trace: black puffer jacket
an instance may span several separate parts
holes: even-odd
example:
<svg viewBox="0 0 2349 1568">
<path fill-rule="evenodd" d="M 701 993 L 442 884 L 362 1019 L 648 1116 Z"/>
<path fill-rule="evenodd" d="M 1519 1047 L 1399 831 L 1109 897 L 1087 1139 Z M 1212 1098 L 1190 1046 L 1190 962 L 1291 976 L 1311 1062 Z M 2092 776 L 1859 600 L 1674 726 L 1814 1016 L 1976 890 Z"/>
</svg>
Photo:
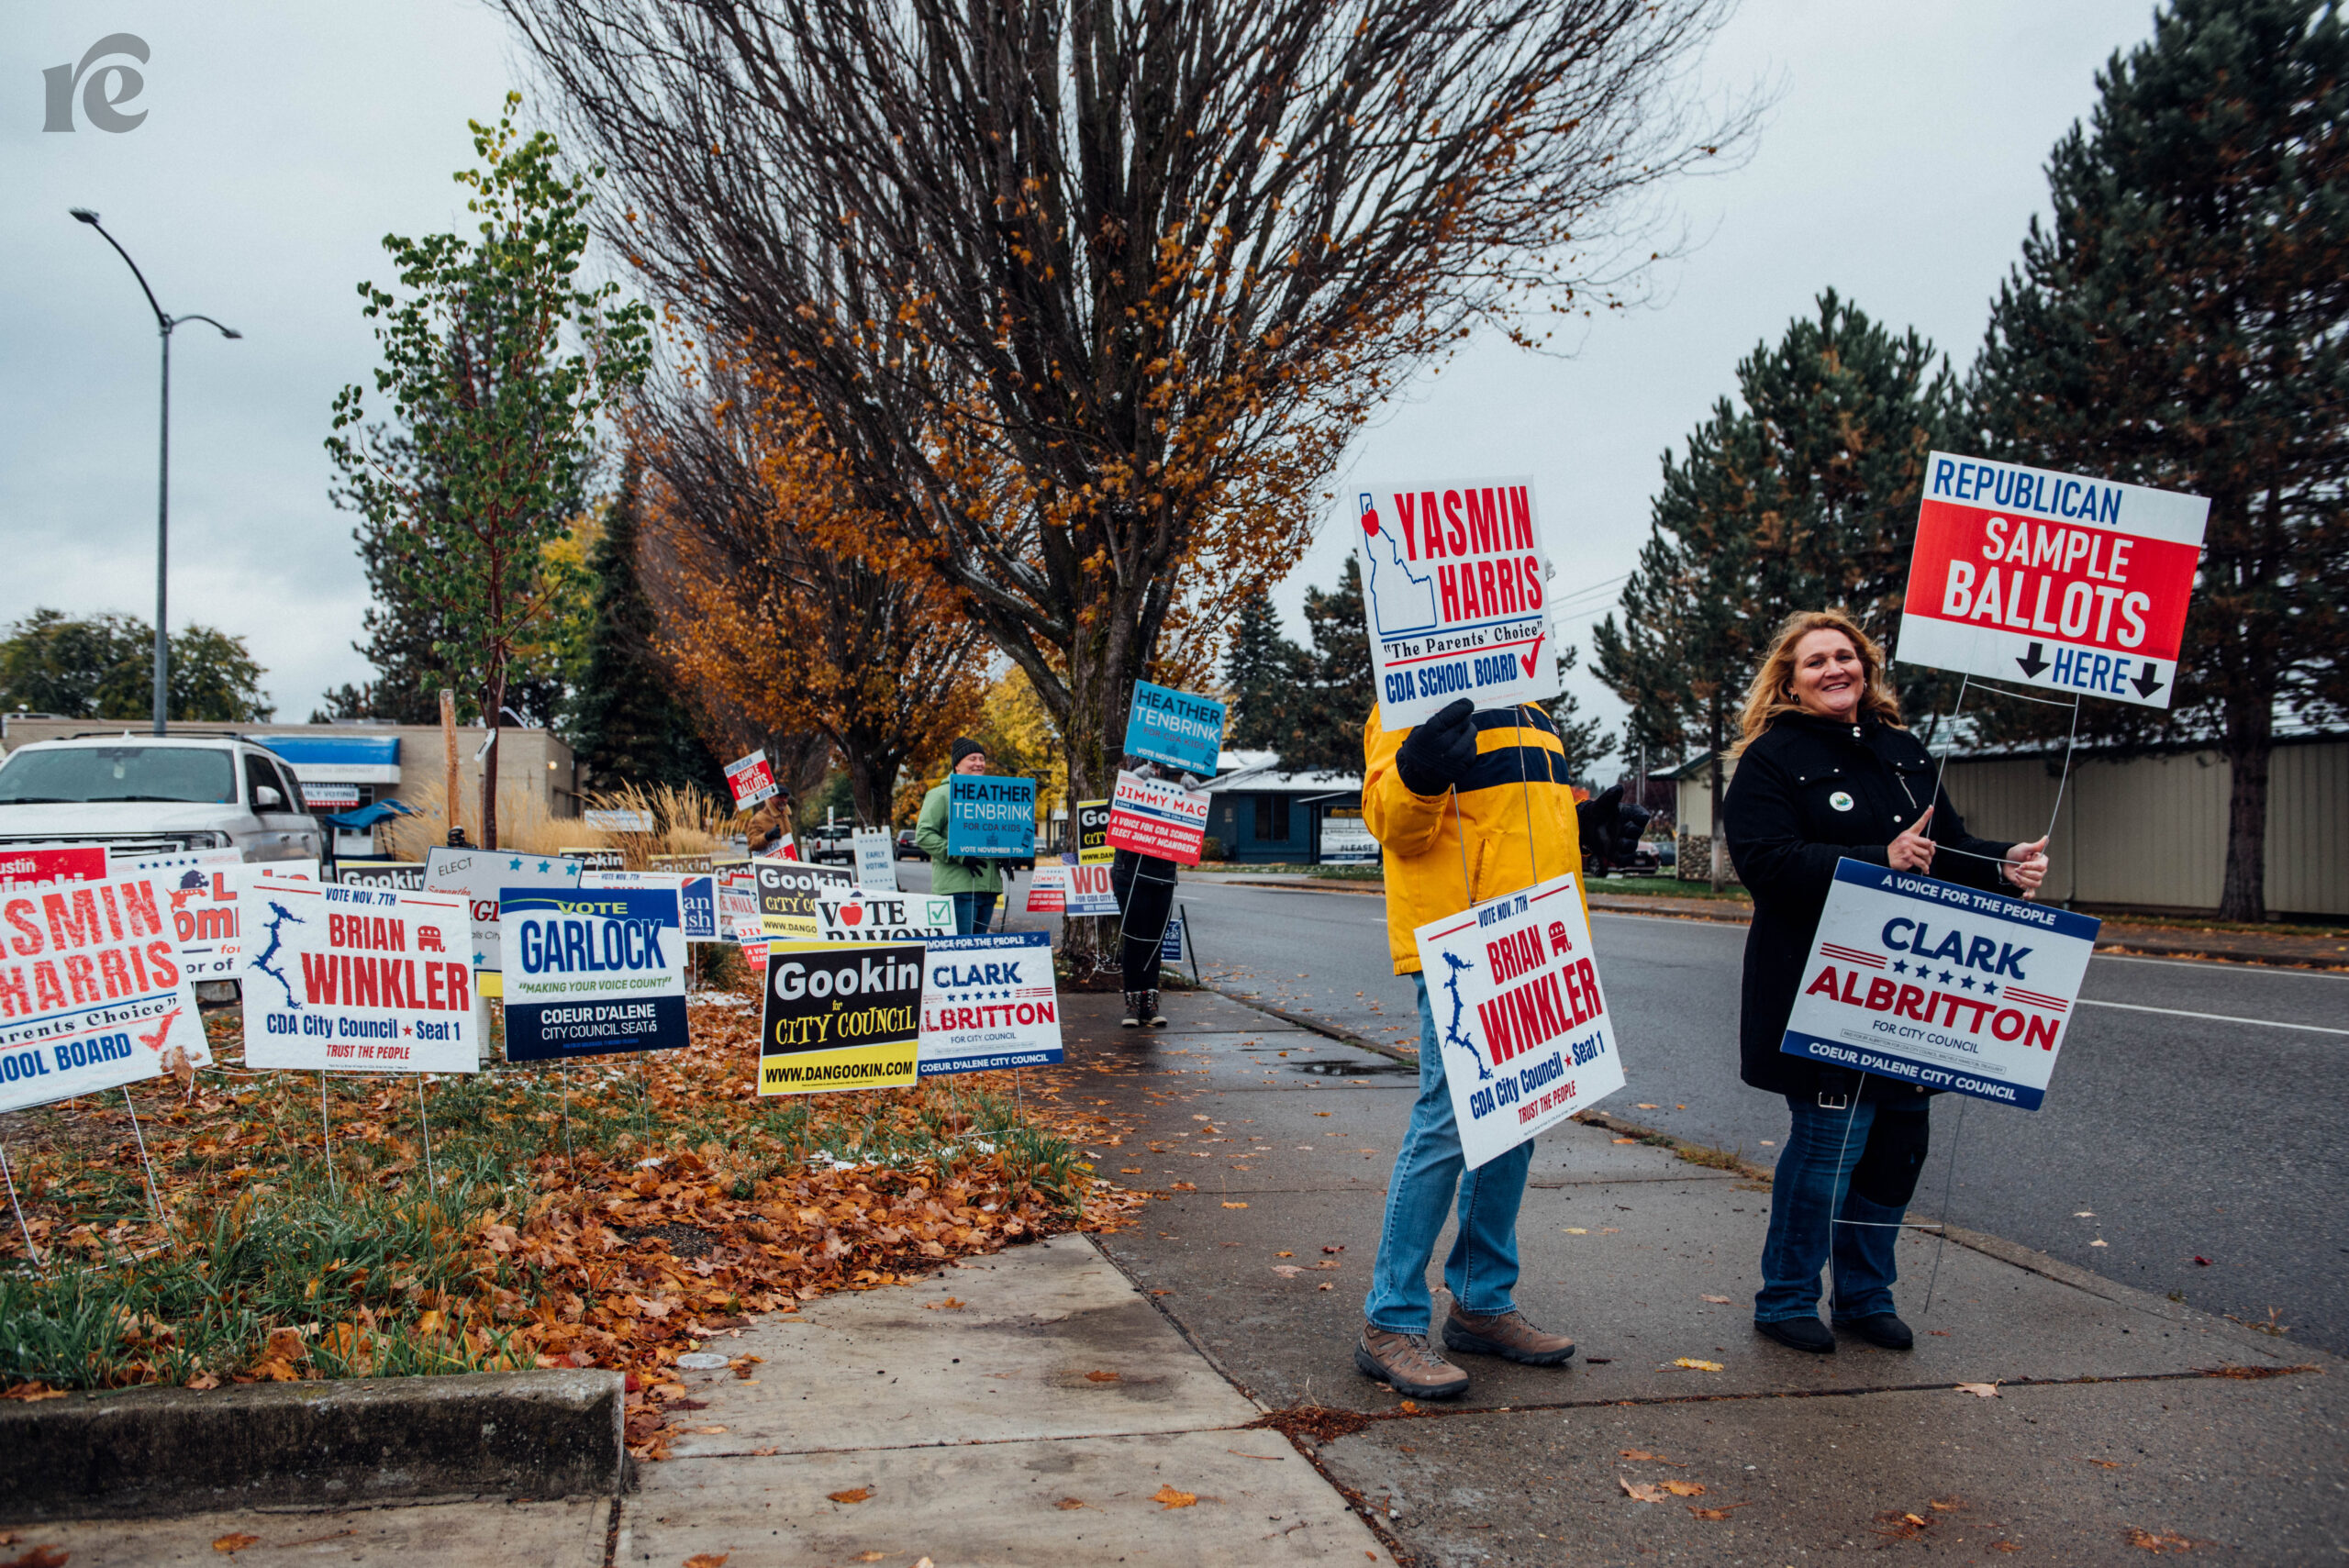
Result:
<svg viewBox="0 0 2349 1568">
<path fill-rule="evenodd" d="M 1887 847 L 1932 803 L 1936 806 L 1928 832 L 1940 847 L 1930 872 L 1937 879 L 1988 890 L 2004 885 L 1997 858 L 2011 846 L 1971 836 L 1944 793 L 1936 796 L 1936 763 L 1922 744 L 1906 729 L 1866 717 L 1856 725 L 1792 713 L 1780 717 L 1742 754 L 1725 795 L 1722 812 L 1727 852 L 1755 903 L 1744 956 L 1741 1016 L 1742 1077 L 1747 1084 L 1772 1093 L 1805 1095 L 1846 1085 L 1853 1074 L 1781 1052 L 1780 1045 L 1838 861 L 1844 858 L 1888 865 Z M 1892 1091 L 1893 1080 L 1871 1079 L 1871 1093 Z"/>
</svg>

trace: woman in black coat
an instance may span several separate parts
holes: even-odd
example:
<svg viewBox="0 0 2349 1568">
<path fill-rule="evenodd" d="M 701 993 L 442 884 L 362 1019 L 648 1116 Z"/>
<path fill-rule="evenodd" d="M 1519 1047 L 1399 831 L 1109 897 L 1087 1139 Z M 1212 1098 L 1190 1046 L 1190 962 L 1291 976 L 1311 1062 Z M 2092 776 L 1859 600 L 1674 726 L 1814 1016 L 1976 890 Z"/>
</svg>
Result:
<svg viewBox="0 0 2349 1568">
<path fill-rule="evenodd" d="M 1780 1046 L 1839 860 L 1846 857 L 1984 889 L 2034 895 L 2045 873 L 2044 840 L 2004 845 L 1972 836 L 1937 784 L 1934 759 L 1899 720 L 1880 650 L 1848 616 L 1825 610 L 1796 614 L 1782 627 L 1748 694 L 1720 824 L 1729 854 L 1755 904 L 1744 959 L 1741 1016 L 1742 1077 L 1751 1086 L 1787 1096 L 1793 1125 L 1776 1168 L 1754 1324 L 1765 1336 L 1802 1351 L 1832 1352 L 1836 1338 L 1818 1317 L 1822 1263 L 1834 1262 L 1833 1322 L 1884 1348 L 1909 1349 L 1913 1334 L 1893 1310 L 1894 1242 L 1929 1148 L 1928 1093 L 1915 1084 L 1781 1053 Z"/>
</svg>

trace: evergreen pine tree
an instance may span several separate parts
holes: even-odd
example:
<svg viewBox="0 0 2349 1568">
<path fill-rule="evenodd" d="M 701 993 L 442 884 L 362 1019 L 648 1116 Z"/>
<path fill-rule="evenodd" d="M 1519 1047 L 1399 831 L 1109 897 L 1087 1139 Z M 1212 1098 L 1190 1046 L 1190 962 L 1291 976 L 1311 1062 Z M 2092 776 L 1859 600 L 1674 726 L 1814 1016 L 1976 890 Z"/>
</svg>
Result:
<svg viewBox="0 0 2349 1568">
<path fill-rule="evenodd" d="M 1597 765 L 1614 754 L 1618 740 L 1606 734 L 1603 721 L 1579 717 L 1579 697 L 1563 686 L 1560 695 L 1542 706 L 1557 728 L 1568 777 L 1572 783 L 1595 790 L 1590 773 Z M 1568 646 L 1556 661 L 1561 683 L 1578 664 L 1579 649 Z"/>
<path fill-rule="evenodd" d="M 1226 659 L 1225 680 L 1233 705 L 1226 732 L 1229 747 L 1249 750 L 1280 750 L 1286 738 L 1288 696 L 1297 680 L 1303 657 L 1300 651 L 1282 634 L 1278 614 L 1266 589 L 1261 587 L 1241 601 L 1235 619 L 1233 641 Z"/>
<path fill-rule="evenodd" d="M 653 651 L 656 617 L 639 576 L 641 473 L 631 455 L 604 519 L 601 533 L 586 560 L 594 593 L 584 670 L 572 710 L 573 742 L 598 788 L 617 784 L 693 785 L 727 799 L 722 768 L 702 742 Z"/>
<path fill-rule="evenodd" d="M 2171 737 L 2213 741 L 2232 770 L 2221 917 L 2263 918 L 2268 771 L 2277 710 L 2320 715 L 2349 705 L 2349 29 L 2330 0 L 2176 0 L 2156 17 L 2153 39 L 2107 64 L 2091 119 L 2060 141 L 2048 166 L 2054 221 L 2032 226 L 2019 268 L 2000 292 L 1970 388 L 1976 443 L 1993 455 L 2199 495 L 2211 506 L 2171 710 L 2089 702 L 2079 715 L 2082 732 L 2134 741 Z M 2009 728 L 2030 730 L 2032 717 L 2007 715 Z"/>
<path fill-rule="evenodd" d="M 1304 678 L 1297 691 L 1286 744 L 1282 749 L 1284 768 L 1291 772 L 1321 771 L 1357 774 L 1364 767 L 1363 725 L 1375 702 L 1375 684 L 1358 556 L 1349 551 L 1335 591 L 1308 587 L 1303 606 L 1313 650 L 1300 661 Z"/>
<path fill-rule="evenodd" d="M 1842 606 L 1888 646 L 1895 641 L 1926 457 L 1953 423 L 1954 383 L 1931 344 L 1913 331 L 1897 338 L 1831 290 L 1820 296 L 1816 317 L 1796 317 L 1777 346 L 1761 345 L 1737 367 L 1742 408 L 1724 398 L 1690 437 L 1684 457 L 1664 456 L 1664 487 L 1653 504 L 1652 533 L 1621 597 L 1622 624 L 1610 615 L 1596 629 L 1597 673 L 1632 709 L 1631 740 L 1666 754 L 1695 744 L 1716 755 L 1710 784 L 1717 815 L 1723 778 L 1717 760 L 1731 740 L 1746 684 L 1781 621 L 1798 609 Z M 1941 681 L 1929 672 L 1901 669 L 1904 701 L 1911 709 L 1930 708 Z M 1713 881 L 1724 877 L 1717 834 Z"/>
</svg>

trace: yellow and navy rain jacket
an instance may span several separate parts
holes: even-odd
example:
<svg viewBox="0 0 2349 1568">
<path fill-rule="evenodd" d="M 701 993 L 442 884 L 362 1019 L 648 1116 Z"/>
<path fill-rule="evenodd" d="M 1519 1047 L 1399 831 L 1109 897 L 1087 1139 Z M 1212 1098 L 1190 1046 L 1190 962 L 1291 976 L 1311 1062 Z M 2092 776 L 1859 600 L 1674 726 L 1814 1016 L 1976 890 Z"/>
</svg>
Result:
<svg viewBox="0 0 2349 1568">
<path fill-rule="evenodd" d="M 1395 769 L 1395 754 L 1409 729 L 1386 731 L 1375 707 L 1364 724 L 1364 823 L 1382 845 L 1391 955 L 1397 975 L 1419 972 L 1414 929 L 1485 900 L 1582 868 L 1575 806 L 1554 723 L 1540 708 L 1525 706 L 1476 711 L 1477 759 L 1453 791 L 1427 797 L 1406 789 Z"/>
</svg>

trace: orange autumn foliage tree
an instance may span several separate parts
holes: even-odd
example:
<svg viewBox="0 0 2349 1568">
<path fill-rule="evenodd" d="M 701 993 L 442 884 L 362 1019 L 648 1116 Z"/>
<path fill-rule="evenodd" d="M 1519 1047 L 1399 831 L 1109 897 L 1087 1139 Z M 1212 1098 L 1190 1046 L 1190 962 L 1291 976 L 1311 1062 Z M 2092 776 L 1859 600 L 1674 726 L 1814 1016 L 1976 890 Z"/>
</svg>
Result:
<svg viewBox="0 0 2349 1568">
<path fill-rule="evenodd" d="M 648 528 L 662 590 L 654 595 L 660 651 L 678 675 L 689 704 L 750 715 L 768 731 L 814 730 L 828 740 L 845 768 L 860 821 L 888 824 L 893 787 L 901 767 L 925 765 L 977 716 L 985 692 L 980 635 L 908 542 L 855 503 L 834 456 L 787 400 L 722 363 L 706 376 L 683 375 L 640 407 L 654 488 Z"/>
</svg>

